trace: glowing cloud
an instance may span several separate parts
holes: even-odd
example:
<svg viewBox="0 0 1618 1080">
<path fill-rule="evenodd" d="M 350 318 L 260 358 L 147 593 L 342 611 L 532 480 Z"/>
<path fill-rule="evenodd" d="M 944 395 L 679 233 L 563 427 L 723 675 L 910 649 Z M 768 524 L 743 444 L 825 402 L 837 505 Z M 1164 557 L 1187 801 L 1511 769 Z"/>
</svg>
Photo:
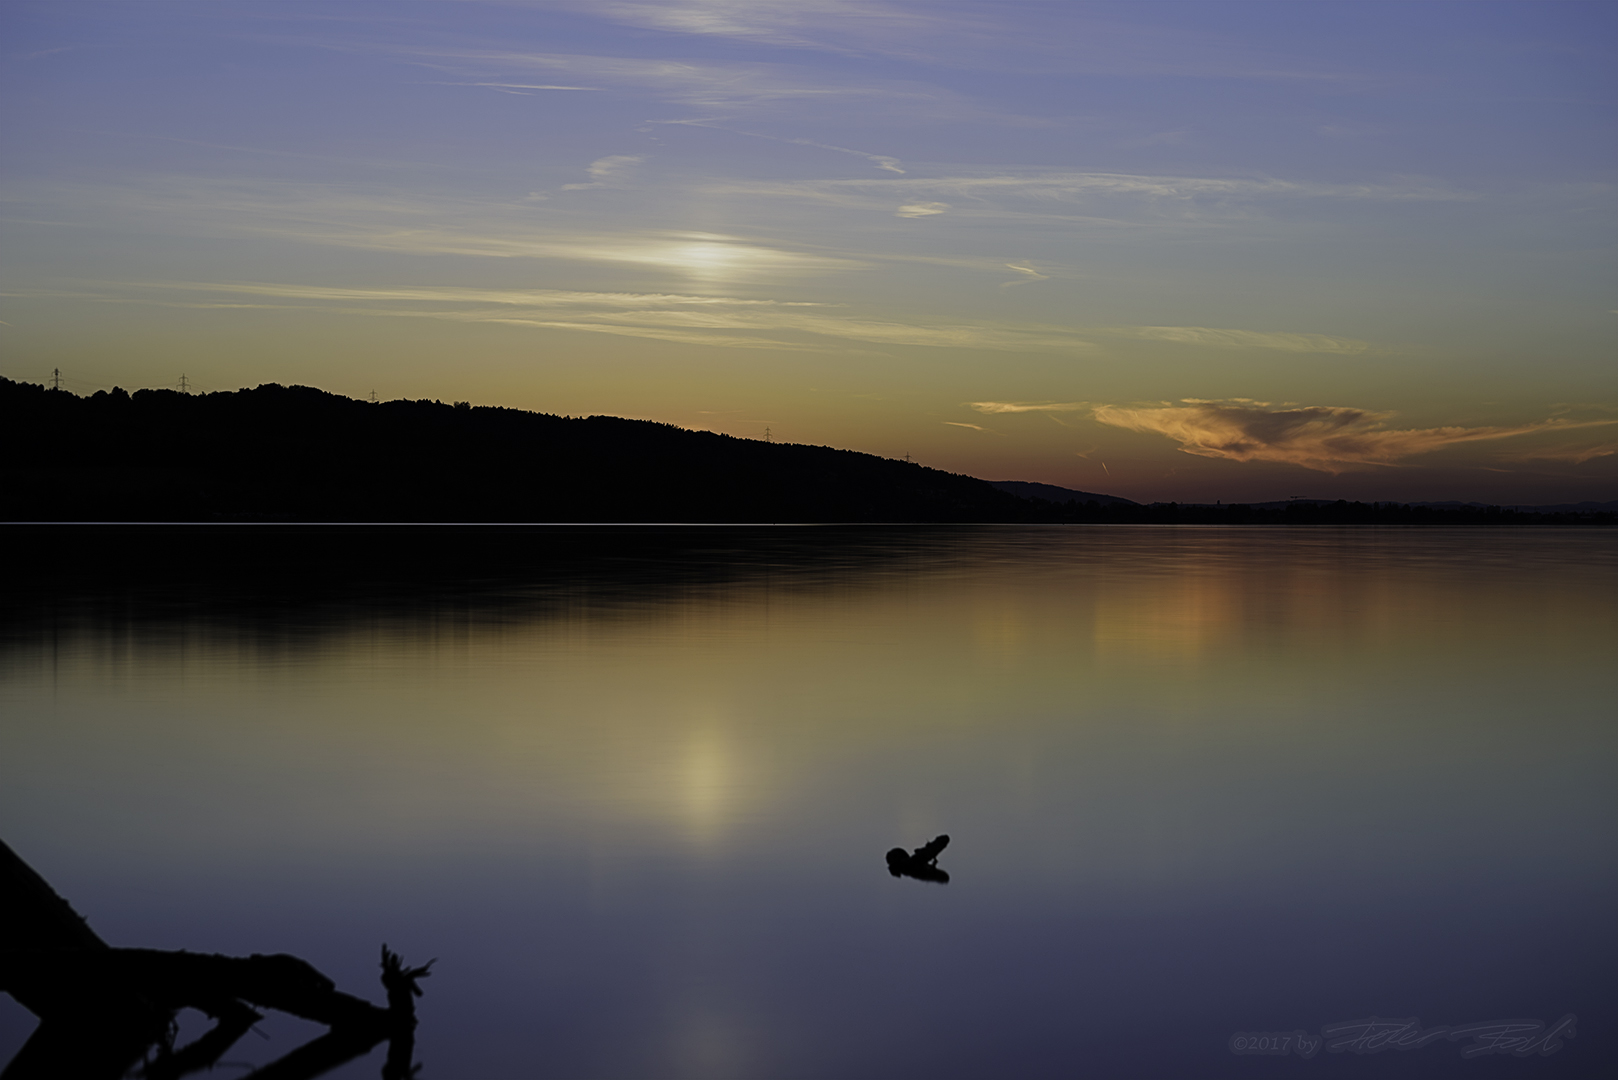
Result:
<svg viewBox="0 0 1618 1080">
<path fill-rule="evenodd" d="M 1055 403 L 1001 402 L 985 401 L 968 403 L 974 410 L 987 414 L 997 414 L 1035 412 L 1077 412 L 1089 408 L 1088 403 L 1082 402 Z"/>
<path fill-rule="evenodd" d="M 1032 267 L 1011 263 L 1005 263 L 1004 268 L 1026 276 L 1006 281 L 999 285 L 1003 289 L 1050 279 L 1050 275 L 1042 273 Z"/>
<path fill-rule="evenodd" d="M 1514 426 L 1472 428 L 1453 426 L 1418 429 L 1390 429 L 1383 426 L 1389 415 L 1338 406 L 1275 408 L 1261 402 L 1239 401 L 1221 402 L 1187 399 L 1176 405 L 1133 407 L 1102 405 L 1092 411 L 1097 422 L 1130 430 L 1166 435 L 1180 443 L 1182 451 L 1199 456 L 1240 461 L 1274 461 L 1334 474 L 1358 467 L 1391 466 L 1406 458 L 1462 444 L 1616 423 L 1612 420 L 1582 421 L 1552 419 Z"/>
</svg>

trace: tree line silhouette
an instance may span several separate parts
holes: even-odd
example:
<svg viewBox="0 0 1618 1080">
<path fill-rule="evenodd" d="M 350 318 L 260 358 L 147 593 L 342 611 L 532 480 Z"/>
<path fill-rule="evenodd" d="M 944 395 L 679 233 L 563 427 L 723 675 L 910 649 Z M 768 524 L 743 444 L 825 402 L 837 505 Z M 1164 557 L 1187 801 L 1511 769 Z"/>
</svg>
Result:
<svg viewBox="0 0 1618 1080">
<path fill-rule="evenodd" d="M 423 400 L 362 401 L 308 387 L 266 384 L 253 389 L 197 395 L 162 389 L 99 391 L 91 396 L 0 378 L 0 520 L 19 521 L 594 522 L 899 522 L 1490 525 L 1616 523 L 1614 513 L 1537 514 L 1496 508 L 1436 508 L 1387 503 L 1314 503 L 1269 507 L 1046 500 L 1009 495 L 984 480 L 854 451 L 682 429 L 670 424 L 605 416 L 574 418 L 507 408 Z"/>
</svg>

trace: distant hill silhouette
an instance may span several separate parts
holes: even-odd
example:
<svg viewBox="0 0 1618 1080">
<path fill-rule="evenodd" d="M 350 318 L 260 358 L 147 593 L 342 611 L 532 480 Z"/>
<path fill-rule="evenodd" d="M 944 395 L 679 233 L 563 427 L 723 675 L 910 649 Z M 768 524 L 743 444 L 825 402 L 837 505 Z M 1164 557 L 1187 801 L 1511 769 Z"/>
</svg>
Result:
<svg viewBox="0 0 1618 1080">
<path fill-rule="evenodd" d="M 0 516 L 7 520 L 197 521 L 210 520 L 570 522 L 786 522 L 875 521 L 920 522 L 1019 520 L 1027 505 L 975 478 L 847 450 L 743 439 L 659 423 L 602 416 L 571 418 L 512 409 L 425 401 L 365 402 L 307 387 L 269 384 L 234 392 L 188 395 L 169 390 L 103 391 L 88 397 L 0 378 Z"/>
<path fill-rule="evenodd" d="M 1464 526 L 1618 524 L 1618 515 L 1597 505 L 1542 513 L 1505 508 L 1295 500 L 1267 505 L 1136 504 L 1116 497 L 1021 481 L 990 482 L 873 455 L 827 447 L 743 439 L 653 422 L 602 416 L 575 418 L 504 408 L 425 401 L 365 402 L 307 387 L 266 384 L 250 390 L 191 396 L 171 390 L 101 391 L 89 397 L 0 378 L 0 521 L 114 522 L 263 521 L 331 522 L 666 523 L 989 522 Z"/>
<path fill-rule="evenodd" d="M 1074 501 L 1080 503 L 1095 502 L 1101 505 L 1117 505 L 1138 506 L 1134 501 L 1114 496 L 1085 492 L 1049 484 L 1023 481 L 991 481 L 991 487 L 1026 500 L 1039 499 L 1058 504 Z"/>
</svg>

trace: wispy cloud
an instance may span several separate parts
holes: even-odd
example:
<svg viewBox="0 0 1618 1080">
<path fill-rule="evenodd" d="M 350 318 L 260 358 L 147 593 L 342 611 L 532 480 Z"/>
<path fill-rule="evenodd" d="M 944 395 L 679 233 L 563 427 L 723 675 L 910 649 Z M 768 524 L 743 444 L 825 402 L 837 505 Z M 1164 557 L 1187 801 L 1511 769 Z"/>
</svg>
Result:
<svg viewBox="0 0 1618 1080">
<path fill-rule="evenodd" d="M 833 343 L 853 341 L 873 346 L 984 349 L 1004 351 L 1079 350 L 1093 346 L 1061 328 L 966 321 L 911 323 L 863 317 L 814 302 L 655 293 L 620 293 L 442 287 L 350 287 L 249 282 L 228 283 L 132 281 L 95 284 L 95 291 L 52 290 L 53 296 L 122 303 L 138 302 L 143 295 L 163 305 L 195 307 L 310 305 L 335 313 L 382 317 L 410 317 L 605 333 L 731 347 L 849 351 L 847 346 Z M 212 299 L 220 294 L 253 298 L 256 303 Z"/>
<path fill-rule="evenodd" d="M 1005 268 L 1027 276 L 1022 278 L 1002 283 L 1002 287 L 1031 283 L 1037 281 L 1049 280 L 1049 275 L 1044 274 L 1029 266 L 1007 263 Z"/>
<path fill-rule="evenodd" d="M 1338 406 L 1273 407 L 1261 402 L 1188 400 L 1180 403 L 1151 406 L 1096 405 L 1092 416 L 1101 423 L 1130 430 L 1164 435 L 1178 442 L 1182 451 L 1199 456 L 1232 460 L 1281 462 L 1323 472 L 1338 473 L 1356 468 L 1394 465 L 1405 459 L 1462 444 L 1490 441 L 1618 423 L 1613 420 L 1574 421 L 1559 417 L 1518 425 L 1474 427 L 1449 426 L 1417 429 L 1388 428 L 1389 414 Z"/>
<path fill-rule="evenodd" d="M 654 120 L 647 123 L 657 125 L 683 127 L 699 127 L 747 137 L 791 145 L 805 146 L 865 159 L 881 170 L 902 175 L 906 172 L 898 158 L 803 138 L 784 137 L 739 129 L 722 124 L 711 118 L 695 118 L 693 119 Z"/>
<path fill-rule="evenodd" d="M 718 283 L 855 270 L 863 264 L 856 260 L 773 247 L 724 234 L 661 232 L 603 234 L 517 235 L 429 226 L 410 230 L 353 227 L 341 232 L 302 231 L 301 238 L 315 242 L 380 251 L 422 254 L 447 254 L 504 258 L 560 259 L 654 267 L 697 281 Z"/>
<path fill-rule="evenodd" d="M 916 55 L 915 38 L 965 26 L 946 8 L 906 7 L 874 0 L 612 0 L 594 0 L 576 7 L 585 13 L 632 26 L 675 33 L 725 38 L 758 44 L 860 55 Z M 971 25 L 983 30 L 991 29 L 993 23 L 980 19 Z"/>
<path fill-rule="evenodd" d="M 465 82 L 448 84 L 494 89 L 512 93 L 523 93 L 533 91 L 578 91 L 599 92 L 603 89 L 598 87 L 502 82 Z"/>
<path fill-rule="evenodd" d="M 1593 445 L 1541 448 L 1513 455 L 1511 460 L 1528 461 L 1550 461 L 1582 464 L 1598 458 L 1618 455 L 1618 441 L 1608 441 Z"/>
<path fill-rule="evenodd" d="M 575 183 L 563 185 L 563 190 L 578 190 L 605 186 L 621 179 L 629 172 L 643 161 L 643 157 L 630 155 L 613 155 L 598 159 L 591 163 L 587 170 L 592 180 L 586 183 Z"/>
<path fill-rule="evenodd" d="M 269 238 L 404 255 L 450 255 L 505 259 L 566 260 L 656 268 L 687 280 L 715 284 L 739 281 L 756 282 L 861 269 L 864 261 L 773 242 L 720 233 L 626 228 L 590 230 L 534 210 L 544 192 L 507 200 L 423 196 L 372 185 L 313 184 L 293 181 L 200 179 L 192 177 L 161 177 L 127 188 L 84 186 L 67 193 L 41 193 L 38 201 L 71 200 L 78 212 L 111 213 L 127 224 L 150 226 L 171 234 Z M 638 159 L 622 154 L 594 162 L 590 187 L 614 184 Z"/>
<path fill-rule="evenodd" d="M 893 56 L 957 68 L 1146 76 L 1200 77 L 1363 84 L 1373 77 L 1317 57 L 1268 54 L 1244 37 L 1177 26 L 1158 18 L 1127 23 L 1089 5 L 1049 4 L 1028 6 L 1020 18 L 996 18 L 992 12 L 957 4 L 899 4 L 865 0 L 592 0 L 574 5 L 582 13 L 645 29 L 858 56 Z"/>
<path fill-rule="evenodd" d="M 1233 210 L 1284 201 L 1323 200 L 1367 202 L 1460 201 L 1477 199 L 1478 195 L 1435 180 L 1388 183 L 1337 184 L 1266 177 L 1169 176 L 1095 172 L 1028 170 L 982 175 L 908 175 L 902 178 L 859 178 L 794 181 L 729 181 L 710 185 L 716 193 L 799 199 L 854 209 L 880 211 L 907 205 L 948 205 L 957 212 L 991 216 L 1062 215 L 1087 211 L 1150 207 L 1156 214 L 1180 216 L 1219 209 L 1226 216 Z"/>
<path fill-rule="evenodd" d="M 1087 402 L 1007 402 L 983 401 L 968 403 L 970 407 L 979 412 L 987 414 L 998 414 L 1040 412 L 1048 413 L 1085 411 L 1091 407 Z"/>
<path fill-rule="evenodd" d="M 1351 355 L 1366 351 L 1371 346 L 1365 341 L 1314 334 L 1255 331 L 1198 327 L 1160 326 L 1106 327 L 1103 332 L 1111 335 L 1197 346 L 1202 348 L 1235 349 L 1257 348 L 1306 353 L 1329 353 Z"/>
<path fill-rule="evenodd" d="M 862 123 L 866 117 L 899 113 L 913 120 L 958 122 L 965 118 L 1015 120 L 945 87 L 913 80 L 873 77 L 860 79 L 803 65 L 753 61 L 665 59 L 527 51 L 501 48 L 332 43 L 330 48 L 388 56 L 430 70 L 459 83 L 508 92 L 559 87 L 600 90 L 710 111 L 728 118 L 757 114 L 778 118 L 796 106 L 806 106 L 819 116 L 835 106 L 843 123 Z"/>
<path fill-rule="evenodd" d="M 351 287 L 252 282 L 166 282 L 140 281 L 114 284 L 142 289 L 242 294 L 274 298 L 328 301 L 427 302 L 454 304 L 493 304 L 543 308 L 588 306 L 633 309 L 652 307 L 824 307 L 818 302 L 773 300 L 674 294 L 620 293 L 533 289 L 499 289 L 451 286 Z"/>
<path fill-rule="evenodd" d="M 826 210 L 918 217 L 947 212 L 951 218 L 1047 228 L 1053 223 L 1090 230 L 1208 230 L 1234 227 L 1247 232 L 1258 226 L 1300 219 L 1333 220 L 1376 213 L 1389 204 L 1476 201 L 1481 195 L 1437 180 L 1344 184 L 1265 177 L 1180 176 L 1018 169 L 987 175 L 960 175 L 948 167 L 909 163 L 906 176 L 791 180 L 731 179 L 707 182 L 704 192 L 722 197 L 793 201 Z"/>
<path fill-rule="evenodd" d="M 946 425 L 959 427 L 981 432 L 986 432 L 989 430 L 980 425 L 962 422 L 942 421 Z"/>
</svg>

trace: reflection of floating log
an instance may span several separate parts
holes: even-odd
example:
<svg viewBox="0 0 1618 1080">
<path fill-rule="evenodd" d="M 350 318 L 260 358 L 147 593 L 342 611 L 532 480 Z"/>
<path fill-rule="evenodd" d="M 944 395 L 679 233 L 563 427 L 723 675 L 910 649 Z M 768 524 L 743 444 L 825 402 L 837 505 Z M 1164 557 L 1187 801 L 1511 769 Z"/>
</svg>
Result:
<svg viewBox="0 0 1618 1080">
<path fill-rule="evenodd" d="M 937 857 L 951 841 L 946 833 L 912 852 L 897 847 L 887 852 L 886 859 L 890 874 L 895 877 L 904 876 L 941 883 L 948 883 L 950 875 L 936 866 Z"/>
<path fill-rule="evenodd" d="M 208 1068 L 260 1017 L 251 1006 L 281 1011 L 327 1025 L 332 1031 L 251 1075 L 261 1079 L 314 1077 L 370 1050 L 385 1039 L 393 1043 L 384 1076 L 410 1076 L 418 982 L 432 967 L 409 968 L 384 945 L 381 976 L 390 1006 L 387 1010 L 336 989 L 334 982 L 303 960 L 285 954 L 245 957 L 109 947 L 49 884 L 0 841 L 0 988 L 42 1019 L 38 1029 L 0 1076 L 0 1080 L 67 1077 L 115 1080 L 129 1072 L 155 1044 L 159 1052 L 141 1073 L 151 1080 L 165 1080 Z M 213 1030 L 178 1052 L 169 1043 L 174 1013 L 190 1006 L 217 1020 Z"/>
</svg>

